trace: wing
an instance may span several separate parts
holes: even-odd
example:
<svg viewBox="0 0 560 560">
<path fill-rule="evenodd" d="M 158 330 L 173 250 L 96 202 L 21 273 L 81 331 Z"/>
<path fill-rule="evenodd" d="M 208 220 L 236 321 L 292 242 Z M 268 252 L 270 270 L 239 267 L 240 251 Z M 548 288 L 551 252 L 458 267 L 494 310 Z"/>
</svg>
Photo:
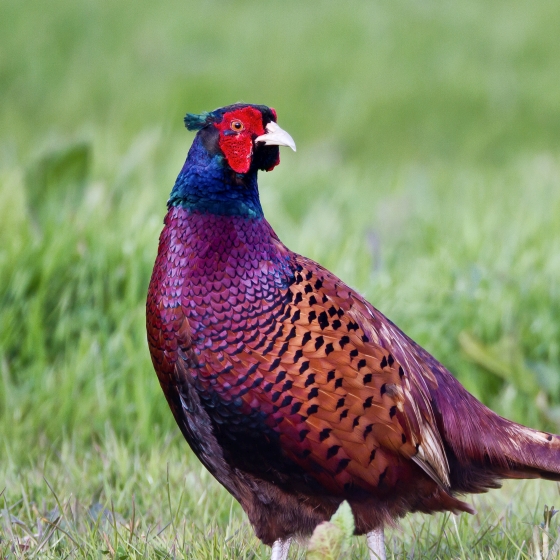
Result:
<svg viewBox="0 0 560 560">
<path fill-rule="evenodd" d="M 296 255 L 293 259 L 294 279 L 281 298 L 263 295 L 264 313 L 252 313 L 250 308 L 236 310 L 233 316 L 240 326 L 223 333 L 222 342 L 200 353 L 197 386 L 221 433 L 243 453 L 250 454 L 255 440 L 279 444 L 281 454 L 330 490 L 341 492 L 353 486 L 369 489 L 378 488 L 383 481 L 391 486 L 395 484 L 399 468 L 406 468 L 412 460 L 444 489 L 449 488 L 449 467 L 432 408 L 430 390 L 437 389 L 437 381 L 405 335 L 361 297 L 332 274 L 312 261 Z M 282 458 L 268 454 L 258 456 L 258 460 L 277 464 Z"/>
</svg>

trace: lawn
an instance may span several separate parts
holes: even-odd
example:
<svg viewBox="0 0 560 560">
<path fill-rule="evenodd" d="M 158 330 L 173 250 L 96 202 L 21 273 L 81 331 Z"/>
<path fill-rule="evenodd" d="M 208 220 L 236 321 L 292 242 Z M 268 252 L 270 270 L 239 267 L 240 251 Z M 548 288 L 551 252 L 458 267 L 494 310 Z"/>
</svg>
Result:
<svg viewBox="0 0 560 560">
<path fill-rule="evenodd" d="M 270 550 L 258 543 L 240 508 L 200 465 L 178 433 L 154 373 L 145 341 L 144 303 L 168 195 L 193 137 L 182 125 L 183 113 L 207 110 L 242 100 L 276 107 L 281 125 L 295 138 L 299 152 L 282 151 L 282 165 L 260 179 L 262 203 L 268 219 L 287 246 L 332 269 L 445 364 L 471 392 L 501 414 L 534 427 L 560 432 L 560 46 L 558 3 L 544 0 L 447 2 L 427 0 L 239 2 L 64 0 L 1 0 L 0 17 L 0 558 L 174 558 L 211 559 L 266 558 Z M 545 504 L 560 505 L 557 484 L 533 481 L 507 483 L 503 490 L 472 498 L 477 516 L 410 516 L 386 534 L 393 558 L 533 558 Z M 364 557 L 365 545 L 357 540 L 352 558 Z M 557 532 L 554 517 L 550 533 L 551 547 Z M 290 558 L 304 558 L 295 547 Z"/>
</svg>

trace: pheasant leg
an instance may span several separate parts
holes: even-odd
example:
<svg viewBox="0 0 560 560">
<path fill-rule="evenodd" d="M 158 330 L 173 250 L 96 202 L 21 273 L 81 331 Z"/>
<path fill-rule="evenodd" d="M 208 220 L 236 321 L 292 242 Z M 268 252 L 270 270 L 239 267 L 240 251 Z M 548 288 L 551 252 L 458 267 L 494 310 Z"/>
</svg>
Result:
<svg viewBox="0 0 560 560">
<path fill-rule="evenodd" d="M 273 543 L 272 549 L 271 560 L 287 560 L 288 554 L 290 548 L 291 542 L 291 538 L 284 540 L 279 539 Z"/>
<path fill-rule="evenodd" d="M 370 555 L 370 560 L 386 560 L 385 546 L 384 541 L 384 531 L 383 527 L 379 527 L 372 531 L 367 534 L 367 543 Z"/>
</svg>

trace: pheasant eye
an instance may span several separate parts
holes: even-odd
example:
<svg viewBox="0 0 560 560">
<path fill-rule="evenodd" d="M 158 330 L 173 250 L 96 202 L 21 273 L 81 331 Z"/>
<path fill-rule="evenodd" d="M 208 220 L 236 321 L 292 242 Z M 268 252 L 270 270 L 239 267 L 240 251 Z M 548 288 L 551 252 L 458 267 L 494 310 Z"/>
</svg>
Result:
<svg viewBox="0 0 560 560">
<path fill-rule="evenodd" d="M 235 120 L 231 122 L 230 127 L 233 131 L 239 132 L 243 130 L 244 130 L 244 126 L 242 122 L 237 120 Z"/>
</svg>

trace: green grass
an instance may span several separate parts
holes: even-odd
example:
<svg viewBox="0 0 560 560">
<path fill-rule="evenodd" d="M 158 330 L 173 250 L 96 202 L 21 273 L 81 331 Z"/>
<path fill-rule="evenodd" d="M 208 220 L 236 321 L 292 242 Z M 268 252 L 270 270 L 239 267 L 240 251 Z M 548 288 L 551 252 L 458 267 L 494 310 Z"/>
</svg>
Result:
<svg viewBox="0 0 560 560">
<path fill-rule="evenodd" d="M 287 245 L 332 269 L 447 365 L 468 389 L 501 414 L 536 427 L 560 432 L 560 92 L 557 87 L 560 15 L 555 1 L 444 2 L 440 1 L 258 2 L 139 2 L 3 0 L 0 9 L 0 558 L 266 558 L 269 550 L 257 543 L 238 505 L 200 466 L 178 434 L 150 363 L 144 333 L 144 301 L 168 194 L 193 136 L 182 127 L 183 114 L 241 101 L 270 104 L 298 144 L 297 155 L 282 151 L 282 166 L 260 178 L 265 214 Z M 542 521 L 542 506 L 560 502 L 554 483 L 508 483 L 504 490 L 473 498 L 477 517 L 410 516 L 387 535 L 394 558 L 532 558 L 534 526 Z M 352 557 L 366 554 L 363 542 Z"/>
</svg>

